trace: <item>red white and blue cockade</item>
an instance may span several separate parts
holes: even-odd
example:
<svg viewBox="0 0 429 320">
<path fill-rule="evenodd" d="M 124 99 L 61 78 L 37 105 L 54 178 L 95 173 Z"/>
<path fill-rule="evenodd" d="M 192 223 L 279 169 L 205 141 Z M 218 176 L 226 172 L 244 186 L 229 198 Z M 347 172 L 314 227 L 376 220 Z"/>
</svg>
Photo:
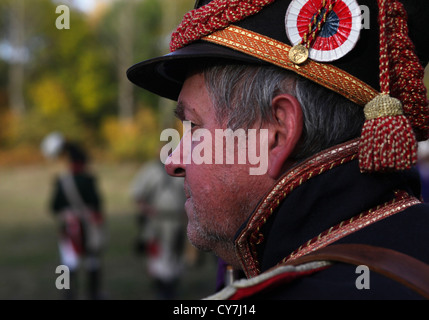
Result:
<svg viewBox="0 0 429 320">
<path fill-rule="evenodd" d="M 285 20 L 286 32 L 289 39 L 293 45 L 302 44 L 305 35 L 314 31 L 329 5 L 332 5 L 332 10 L 326 14 L 326 19 L 317 33 L 317 36 L 308 44 L 309 56 L 312 60 L 323 62 L 327 62 L 337 60 L 345 55 L 353 49 L 359 38 L 362 23 L 361 16 L 361 10 L 356 0 L 293 0 L 290 5 L 287 11 Z M 312 27 L 312 22 L 315 17 L 317 22 Z"/>
</svg>

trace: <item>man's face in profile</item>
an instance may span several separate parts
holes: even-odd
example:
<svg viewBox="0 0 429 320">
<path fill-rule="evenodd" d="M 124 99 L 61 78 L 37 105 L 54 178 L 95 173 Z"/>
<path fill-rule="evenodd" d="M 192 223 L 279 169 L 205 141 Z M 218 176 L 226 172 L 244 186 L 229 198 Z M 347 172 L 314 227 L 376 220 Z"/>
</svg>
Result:
<svg viewBox="0 0 429 320">
<path fill-rule="evenodd" d="M 191 135 L 200 129 L 205 129 L 215 138 L 215 129 L 226 129 L 226 127 L 219 124 L 202 74 L 196 74 L 191 76 L 185 81 L 178 99 L 178 106 L 176 112 L 182 121 L 191 121 L 191 129 L 185 133 L 180 143 L 166 163 L 166 170 L 170 175 L 184 177 L 184 187 L 187 199 L 185 206 L 188 218 L 188 237 L 192 244 L 202 250 L 218 252 L 224 248 L 232 245 L 237 231 L 253 210 L 260 199 L 272 183 L 266 175 L 253 175 L 249 174 L 250 163 L 238 164 L 215 163 L 215 153 L 219 146 L 212 142 L 212 158 L 211 164 L 202 163 L 198 164 L 189 159 L 190 154 L 199 144 L 203 143 L 202 139 L 197 141 L 186 136 Z M 191 143 L 190 152 L 182 151 L 184 142 L 188 138 Z M 226 153 L 225 146 L 222 152 Z M 234 148 L 237 154 L 238 148 Z"/>
</svg>

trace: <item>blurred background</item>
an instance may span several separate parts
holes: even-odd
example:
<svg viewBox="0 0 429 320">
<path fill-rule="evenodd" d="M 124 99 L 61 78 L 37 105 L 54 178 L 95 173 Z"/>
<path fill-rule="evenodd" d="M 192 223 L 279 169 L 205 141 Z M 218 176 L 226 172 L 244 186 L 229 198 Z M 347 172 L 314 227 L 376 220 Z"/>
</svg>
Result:
<svg viewBox="0 0 429 320">
<path fill-rule="evenodd" d="M 131 184 L 142 164 L 159 156 L 159 135 L 164 128 L 179 127 L 173 115 L 174 103 L 138 89 L 128 81 L 125 74 L 127 69 L 136 62 L 168 52 L 169 37 L 187 11 L 193 8 L 194 0 L 89 0 L 77 1 L 23 0 L 0 0 L 0 299 L 62 299 L 63 295 L 55 286 L 56 268 L 59 264 L 56 223 L 49 209 L 53 178 L 65 167 L 61 161 L 44 159 L 40 149 L 41 140 L 50 132 L 57 131 L 84 146 L 92 157 L 91 169 L 96 174 L 104 203 L 109 239 L 104 258 L 104 288 L 107 299 L 156 299 L 146 268 L 145 255 L 135 255 L 134 244 L 137 235 L 136 208 L 130 193 Z M 200 253 L 182 274 L 177 296 L 181 299 L 198 299 L 213 293 L 215 286 L 216 260 L 211 254 Z M 67 21 L 59 17 L 65 12 L 55 11 L 59 5 L 66 5 L 70 11 L 69 29 L 57 27 L 57 18 L 64 26 Z"/>
<path fill-rule="evenodd" d="M 53 179 L 63 168 L 63 162 L 44 159 L 40 149 L 41 140 L 50 132 L 58 131 L 83 145 L 90 153 L 92 160 L 91 166 L 98 179 L 106 213 L 109 241 L 104 257 L 104 288 L 107 299 L 156 299 L 146 267 L 145 255 L 136 255 L 133 246 L 138 233 L 136 218 L 136 208 L 130 193 L 131 184 L 141 166 L 150 160 L 159 157 L 159 134 L 165 128 L 181 128 L 173 116 L 174 103 L 138 89 L 129 82 L 125 74 L 130 65 L 145 59 L 167 53 L 170 35 L 187 11 L 193 7 L 195 0 L 60 0 L 0 0 L 0 299 L 62 299 L 63 295 L 55 286 L 56 268 L 59 264 L 56 223 L 48 209 Z M 199 253 L 182 273 L 177 295 L 181 299 L 199 299 L 215 292 L 216 260 L 211 254 Z M 62 12 L 55 12 L 59 5 L 66 5 L 70 10 L 69 29 L 58 28 L 56 23 Z M 429 84 L 429 73 L 426 67 L 426 84 Z"/>
</svg>

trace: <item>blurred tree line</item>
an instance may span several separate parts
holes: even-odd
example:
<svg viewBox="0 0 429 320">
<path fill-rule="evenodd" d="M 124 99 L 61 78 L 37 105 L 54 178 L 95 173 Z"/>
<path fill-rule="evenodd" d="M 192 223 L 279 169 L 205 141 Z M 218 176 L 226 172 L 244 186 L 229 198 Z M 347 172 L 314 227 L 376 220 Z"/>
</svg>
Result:
<svg viewBox="0 0 429 320">
<path fill-rule="evenodd" d="M 68 137 L 83 142 L 86 146 L 118 159 L 133 159 L 144 160 L 158 155 L 159 137 L 162 128 L 175 126 L 171 102 L 157 97 L 132 85 L 126 77 L 126 70 L 132 65 L 145 59 L 167 53 L 170 34 L 180 22 L 184 14 L 193 7 L 194 0 L 100 0 L 94 10 L 87 12 L 81 11 L 73 0 L 0 0 L 0 157 L 19 149 L 30 150 L 29 154 L 33 153 L 45 135 L 53 131 L 60 131 Z M 56 8 L 60 5 L 66 5 L 70 10 L 69 29 L 58 29 L 55 22 L 63 12 L 57 13 Z"/>
<path fill-rule="evenodd" d="M 172 115 L 172 102 L 160 98 L 132 85 L 126 77 L 126 70 L 133 64 L 148 58 L 167 53 L 170 34 L 180 22 L 184 14 L 192 8 L 195 0 L 98 0 L 95 9 L 90 12 L 83 12 L 76 5 L 78 0 L 0 0 L 0 160 L 13 153 L 26 156 L 38 154 L 35 150 L 45 135 L 53 131 L 60 131 L 68 137 L 83 142 L 92 149 L 117 159 L 136 159 L 140 161 L 158 155 L 159 135 L 163 128 L 177 126 Z M 70 29 L 58 29 L 55 24 L 60 15 L 56 10 L 59 5 L 66 5 L 70 10 Z M 429 82 L 428 74 L 425 81 Z"/>
</svg>

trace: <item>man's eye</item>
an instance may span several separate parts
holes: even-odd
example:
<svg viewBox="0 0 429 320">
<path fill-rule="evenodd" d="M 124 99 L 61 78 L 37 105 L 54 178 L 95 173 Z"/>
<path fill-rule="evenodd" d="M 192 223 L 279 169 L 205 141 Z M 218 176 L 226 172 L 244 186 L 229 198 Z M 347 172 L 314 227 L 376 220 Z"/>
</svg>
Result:
<svg viewBox="0 0 429 320">
<path fill-rule="evenodd" d="M 185 125 L 190 126 L 191 130 L 192 129 L 197 126 L 196 124 L 189 120 L 184 120 L 181 122 Z"/>
</svg>

